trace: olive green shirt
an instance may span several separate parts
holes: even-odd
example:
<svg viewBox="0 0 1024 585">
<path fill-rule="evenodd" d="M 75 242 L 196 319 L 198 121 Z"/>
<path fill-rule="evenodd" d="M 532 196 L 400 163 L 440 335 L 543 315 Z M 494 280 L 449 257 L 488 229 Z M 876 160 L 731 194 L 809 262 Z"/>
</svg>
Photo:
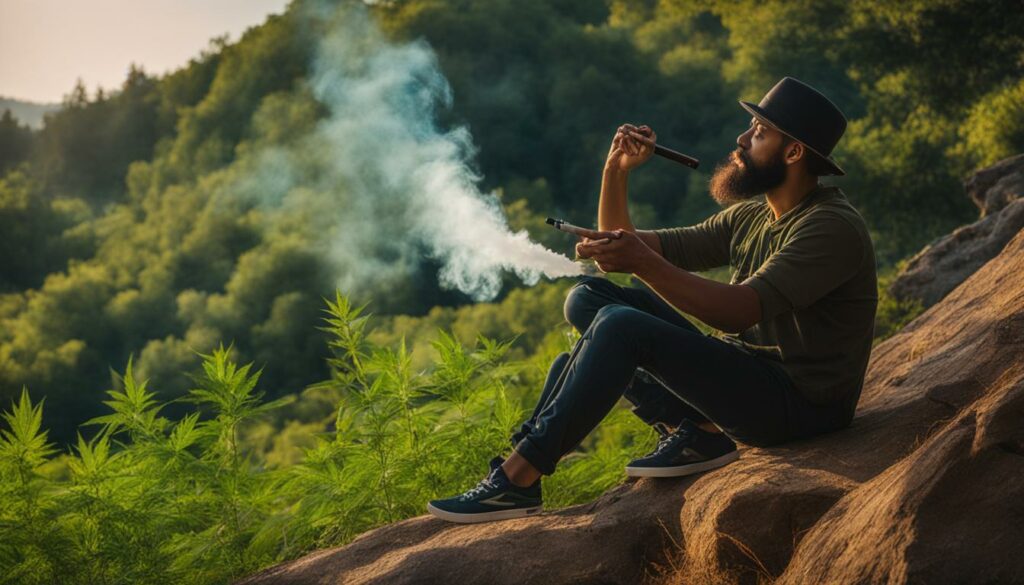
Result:
<svg viewBox="0 0 1024 585">
<path fill-rule="evenodd" d="M 873 246 L 864 221 L 839 188 L 819 185 L 792 209 L 776 219 L 763 197 L 735 204 L 690 227 L 657 230 L 665 259 L 688 271 L 701 271 L 729 264 L 733 269 L 731 283 L 748 285 L 758 292 L 762 314 L 760 322 L 737 335 L 723 334 L 718 336 L 780 366 L 789 376 L 798 391 L 814 404 L 842 405 L 851 417 L 862 388 L 872 343 L 875 313 L 878 300 Z"/>
</svg>

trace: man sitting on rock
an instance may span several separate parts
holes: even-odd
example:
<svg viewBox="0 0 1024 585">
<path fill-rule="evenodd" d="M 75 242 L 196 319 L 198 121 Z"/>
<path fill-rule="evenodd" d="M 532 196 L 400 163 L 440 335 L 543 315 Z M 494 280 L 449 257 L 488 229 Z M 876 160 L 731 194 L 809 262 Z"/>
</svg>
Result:
<svg viewBox="0 0 1024 585">
<path fill-rule="evenodd" d="M 623 288 L 601 278 L 584 278 L 571 290 L 565 305 L 565 318 L 583 334 L 571 352 L 555 359 L 534 413 L 512 437 L 513 450 L 507 459 L 495 457 L 489 475 L 464 494 L 428 503 L 430 513 L 453 522 L 478 522 L 525 516 L 542 510 L 540 476 L 554 473 L 557 461 L 580 444 L 623 396 L 633 403 L 635 413 L 658 430 L 662 437 L 652 452 L 627 464 L 627 475 L 638 477 L 675 477 L 717 468 L 739 458 L 735 441 L 762 447 L 843 428 L 851 422 L 860 393 L 872 343 L 877 296 L 874 251 L 863 219 L 838 188 L 818 184 L 818 176 L 845 174 L 829 155 L 846 128 L 846 118 L 832 102 L 810 86 L 787 76 L 757 103 L 739 102 L 752 116 L 750 127 L 737 138 L 738 148 L 716 168 L 709 187 L 713 199 L 727 207 L 695 226 L 647 231 L 634 229 L 627 210 L 627 175 L 651 156 L 657 136 L 647 126 L 622 125 L 614 136 L 605 167 L 599 205 L 598 226 L 576 248 L 579 257 L 594 259 L 601 271 L 632 273 L 651 289 Z M 730 285 L 690 273 L 727 265 L 733 269 Z M 704 334 L 679 312 L 693 316 L 725 334 Z"/>
</svg>

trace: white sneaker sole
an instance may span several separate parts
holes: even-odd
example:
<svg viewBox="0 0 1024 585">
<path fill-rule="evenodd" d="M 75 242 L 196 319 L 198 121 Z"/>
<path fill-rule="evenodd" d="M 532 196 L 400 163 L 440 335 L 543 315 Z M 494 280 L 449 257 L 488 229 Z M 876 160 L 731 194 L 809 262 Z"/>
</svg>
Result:
<svg viewBox="0 0 1024 585">
<path fill-rule="evenodd" d="M 736 460 L 739 458 L 739 452 L 735 450 L 731 452 L 711 460 L 672 467 L 626 467 L 626 474 L 630 477 L 678 477 L 702 472 L 723 466 Z"/>
<path fill-rule="evenodd" d="M 450 522 L 461 523 L 478 523 L 524 517 L 538 514 L 542 511 L 543 505 L 529 508 L 523 508 L 508 510 L 500 510 L 492 512 L 478 513 L 469 514 L 449 512 L 435 507 L 428 502 L 427 507 L 428 512 L 439 518 Z"/>
</svg>

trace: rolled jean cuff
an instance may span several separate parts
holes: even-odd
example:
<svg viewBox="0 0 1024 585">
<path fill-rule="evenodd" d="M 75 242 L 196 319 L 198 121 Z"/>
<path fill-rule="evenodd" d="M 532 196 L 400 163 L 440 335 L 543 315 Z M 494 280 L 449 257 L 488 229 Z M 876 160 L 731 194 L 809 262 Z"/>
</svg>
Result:
<svg viewBox="0 0 1024 585">
<path fill-rule="evenodd" d="M 516 445 L 514 449 L 518 454 L 526 459 L 532 466 L 545 475 L 553 475 L 557 462 L 553 460 L 538 447 L 531 442 L 529 437 L 525 437 Z"/>
<path fill-rule="evenodd" d="M 533 430 L 532 425 L 528 422 L 523 423 L 520 429 L 511 435 L 510 440 L 511 445 L 514 449 L 517 444 L 525 438 Z"/>
</svg>

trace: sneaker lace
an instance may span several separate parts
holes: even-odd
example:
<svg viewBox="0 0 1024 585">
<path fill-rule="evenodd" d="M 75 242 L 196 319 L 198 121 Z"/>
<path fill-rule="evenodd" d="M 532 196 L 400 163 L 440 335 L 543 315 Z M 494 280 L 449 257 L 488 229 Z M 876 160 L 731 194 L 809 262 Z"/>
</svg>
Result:
<svg viewBox="0 0 1024 585">
<path fill-rule="evenodd" d="M 688 429 L 677 429 L 677 430 L 662 437 L 658 442 L 652 455 L 656 455 L 668 449 L 680 440 L 685 440 L 689 438 L 691 434 Z"/>
<path fill-rule="evenodd" d="M 494 488 L 497 484 L 489 477 L 483 479 L 474 487 L 463 493 L 460 497 L 461 500 L 468 500 L 486 491 Z"/>
</svg>

